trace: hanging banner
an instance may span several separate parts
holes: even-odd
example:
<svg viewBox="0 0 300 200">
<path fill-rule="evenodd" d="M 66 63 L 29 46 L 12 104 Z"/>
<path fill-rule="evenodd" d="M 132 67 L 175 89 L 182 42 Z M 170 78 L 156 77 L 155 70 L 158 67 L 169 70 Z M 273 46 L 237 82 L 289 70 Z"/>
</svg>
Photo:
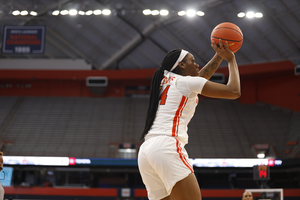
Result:
<svg viewBox="0 0 300 200">
<path fill-rule="evenodd" d="M 13 53 L 24 54 L 36 54 L 43 53 L 44 51 L 45 30 L 45 26 L 5 26 L 4 29 L 3 38 L 2 49 L 2 53 L 10 53 L 15 54 Z"/>
</svg>

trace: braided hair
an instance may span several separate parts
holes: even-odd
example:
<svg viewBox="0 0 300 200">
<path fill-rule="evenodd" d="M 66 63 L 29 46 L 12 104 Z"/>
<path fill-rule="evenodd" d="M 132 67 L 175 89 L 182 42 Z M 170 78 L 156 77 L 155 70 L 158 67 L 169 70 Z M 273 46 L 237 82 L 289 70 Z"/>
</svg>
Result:
<svg viewBox="0 0 300 200">
<path fill-rule="evenodd" d="M 160 89 L 161 82 L 164 74 L 164 70 L 170 71 L 173 66 L 176 62 L 180 55 L 182 49 L 175 49 L 170 51 L 169 51 L 164 58 L 162 62 L 160 67 L 156 70 L 152 78 L 151 83 L 150 96 L 150 100 L 147 114 L 145 126 L 143 132 L 141 136 L 141 139 L 143 139 L 150 129 L 153 124 L 156 114 L 158 108 Z M 176 73 L 177 67 L 172 71 Z"/>
</svg>

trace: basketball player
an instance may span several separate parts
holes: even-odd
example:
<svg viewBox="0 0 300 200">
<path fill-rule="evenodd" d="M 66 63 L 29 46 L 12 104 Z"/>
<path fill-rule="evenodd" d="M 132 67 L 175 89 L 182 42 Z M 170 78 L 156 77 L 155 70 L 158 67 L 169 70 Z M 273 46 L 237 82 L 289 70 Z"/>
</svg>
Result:
<svg viewBox="0 0 300 200">
<path fill-rule="evenodd" d="M 5 192 L 3 187 L 0 181 L 0 200 L 3 200 L 4 198 L 4 194 Z M 2 155 L 3 157 L 3 152 L 0 151 L 0 173 L 3 169 L 3 158 Z"/>
<path fill-rule="evenodd" d="M 150 100 L 145 128 L 142 135 L 145 140 L 140 148 L 138 156 L 138 166 L 150 200 L 201 200 L 201 195 L 199 186 L 194 173 L 192 165 L 185 150 L 184 145 L 188 143 L 187 125 L 194 114 L 196 106 L 198 102 L 198 93 L 208 97 L 218 98 L 235 99 L 240 97 L 240 82 L 238 68 L 234 54 L 229 49 L 227 41 L 225 46 L 217 47 L 216 43 L 212 43 L 212 47 L 216 52 L 215 56 L 200 70 L 192 54 L 184 50 L 180 49 L 173 50 L 167 53 L 160 66 L 153 75 L 151 86 Z M 215 83 L 208 80 L 213 74 L 221 63 L 223 58 L 228 62 L 229 72 L 229 77 L 227 85 Z M 221 44 L 221 39 L 218 44 Z"/>
<path fill-rule="evenodd" d="M 246 191 L 243 193 L 242 200 L 253 200 L 253 196 L 251 192 L 250 191 Z"/>
</svg>

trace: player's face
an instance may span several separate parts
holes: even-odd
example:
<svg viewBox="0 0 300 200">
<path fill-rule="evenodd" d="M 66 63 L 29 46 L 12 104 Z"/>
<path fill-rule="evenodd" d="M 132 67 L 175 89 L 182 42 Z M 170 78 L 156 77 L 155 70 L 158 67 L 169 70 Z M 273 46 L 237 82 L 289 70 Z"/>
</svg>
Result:
<svg viewBox="0 0 300 200">
<path fill-rule="evenodd" d="M 245 192 L 243 195 L 243 199 L 241 200 L 253 200 L 253 198 L 252 193 L 248 192 Z"/>
<path fill-rule="evenodd" d="M 199 66 L 195 61 L 194 56 L 192 54 L 188 53 L 185 58 L 182 62 L 181 64 L 185 67 L 184 68 L 183 75 L 188 76 L 199 76 L 199 70 L 200 72 Z"/>
</svg>

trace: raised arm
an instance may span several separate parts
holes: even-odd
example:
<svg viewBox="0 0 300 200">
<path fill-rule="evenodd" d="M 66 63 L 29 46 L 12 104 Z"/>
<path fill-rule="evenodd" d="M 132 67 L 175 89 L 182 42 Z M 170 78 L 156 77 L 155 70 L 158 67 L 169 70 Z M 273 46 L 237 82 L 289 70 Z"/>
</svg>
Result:
<svg viewBox="0 0 300 200">
<path fill-rule="evenodd" d="M 205 78 L 209 80 L 211 77 L 215 72 L 221 63 L 223 59 L 222 57 L 221 57 L 216 53 L 212 59 L 200 70 L 199 75 L 201 77 Z"/>
<path fill-rule="evenodd" d="M 217 54 L 228 62 L 229 74 L 229 76 L 227 84 L 221 84 L 208 81 L 207 82 L 204 86 L 201 94 L 208 97 L 217 98 L 235 99 L 240 97 L 241 93 L 240 86 L 240 80 L 237 62 L 236 61 L 234 53 L 229 49 L 227 41 L 224 48 L 223 44 L 219 46 L 222 48 L 218 48 L 216 44 L 213 42 L 212 46 L 214 50 L 215 50 Z M 220 39 L 220 45 L 222 41 Z"/>
</svg>

